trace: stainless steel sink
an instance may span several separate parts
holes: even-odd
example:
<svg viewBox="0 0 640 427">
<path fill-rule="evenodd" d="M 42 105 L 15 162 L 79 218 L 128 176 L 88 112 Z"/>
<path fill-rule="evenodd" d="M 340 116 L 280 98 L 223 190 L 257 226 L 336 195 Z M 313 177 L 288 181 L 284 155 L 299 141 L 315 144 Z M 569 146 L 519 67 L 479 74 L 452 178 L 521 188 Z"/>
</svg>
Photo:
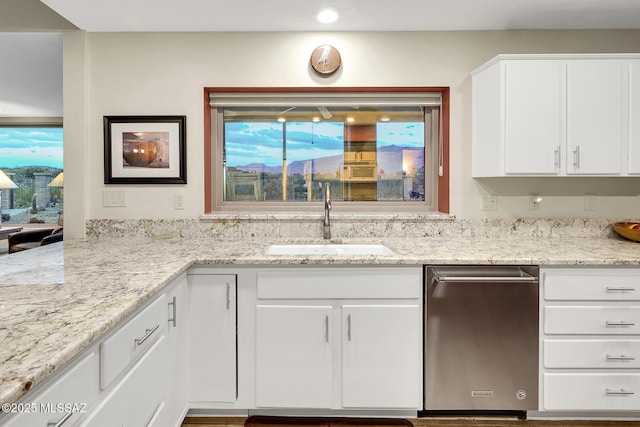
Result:
<svg viewBox="0 0 640 427">
<path fill-rule="evenodd" d="M 285 255 L 289 256 L 320 255 L 365 255 L 388 256 L 396 255 L 394 252 L 384 245 L 380 244 L 275 244 L 268 247 L 266 251 L 267 255 Z"/>
</svg>

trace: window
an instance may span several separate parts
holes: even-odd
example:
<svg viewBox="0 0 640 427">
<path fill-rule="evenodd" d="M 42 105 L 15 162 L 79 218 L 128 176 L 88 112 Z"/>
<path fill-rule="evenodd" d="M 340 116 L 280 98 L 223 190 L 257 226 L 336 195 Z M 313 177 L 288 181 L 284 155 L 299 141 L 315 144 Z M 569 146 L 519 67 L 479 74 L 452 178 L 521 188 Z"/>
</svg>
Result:
<svg viewBox="0 0 640 427">
<path fill-rule="evenodd" d="M 317 210 L 317 203 L 322 201 L 323 189 L 329 185 L 333 202 L 338 204 L 341 210 L 402 211 L 438 211 L 438 196 L 441 161 L 440 123 L 442 107 L 442 94 L 437 91 L 371 91 L 309 92 L 299 91 L 277 92 L 230 92 L 211 89 L 209 93 L 211 153 L 210 197 L 212 210 L 271 211 Z"/>
<path fill-rule="evenodd" d="M 16 184 L 17 188 L 5 188 L 0 191 L 1 196 L 0 203 L 2 215 L 2 222 L 14 224 L 37 223 L 57 224 L 62 213 L 63 203 L 62 173 L 63 169 L 63 128 L 58 126 L 36 127 L 19 127 L 1 126 L 0 131 L 0 169 Z"/>
</svg>

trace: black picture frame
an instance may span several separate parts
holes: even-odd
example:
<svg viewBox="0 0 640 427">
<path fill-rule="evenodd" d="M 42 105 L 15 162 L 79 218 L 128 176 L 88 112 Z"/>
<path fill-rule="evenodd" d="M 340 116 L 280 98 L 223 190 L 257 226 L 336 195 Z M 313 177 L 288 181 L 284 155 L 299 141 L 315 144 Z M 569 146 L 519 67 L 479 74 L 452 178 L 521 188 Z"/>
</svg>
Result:
<svg viewBox="0 0 640 427">
<path fill-rule="evenodd" d="M 104 138 L 104 184 L 186 184 L 186 116 L 160 116 L 153 115 L 149 116 L 103 116 Z"/>
</svg>

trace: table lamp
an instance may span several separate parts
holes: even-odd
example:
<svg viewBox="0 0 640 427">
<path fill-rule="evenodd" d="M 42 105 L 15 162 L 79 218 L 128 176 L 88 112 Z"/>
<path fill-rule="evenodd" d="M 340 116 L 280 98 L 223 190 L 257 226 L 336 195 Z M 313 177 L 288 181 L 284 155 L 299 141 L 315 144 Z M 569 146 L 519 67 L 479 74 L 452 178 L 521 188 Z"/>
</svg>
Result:
<svg viewBox="0 0 640 427">
<path fill-rule="evenodd" d="M 17 186 L 1 169 L 0 171 L 0 190 L 2 190 L 3 189 L 10 189 L 17 188 Z M 2 196 L 1 191 L 0 192 L 0 226 L 1 228 L 2 220 Z"/>
<path fill-rule="evenodd" d="M 50 187 L 61 187 L 60 198 L 61 196 L 61 204 L 63 204 L 63 189 L 64 185 L 63 178 L 63 172 L 61 172 L 47 185 Z"/>
</svg>

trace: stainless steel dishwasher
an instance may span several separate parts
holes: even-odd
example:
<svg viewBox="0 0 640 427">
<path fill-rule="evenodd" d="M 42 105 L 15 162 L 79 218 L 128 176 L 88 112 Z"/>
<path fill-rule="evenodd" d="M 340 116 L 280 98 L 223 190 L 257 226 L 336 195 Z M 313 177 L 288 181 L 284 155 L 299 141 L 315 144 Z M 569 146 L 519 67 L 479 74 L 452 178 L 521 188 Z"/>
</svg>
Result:
<svg viewBox="0 0 640 427">
<path fill-rule="evenodd" d="M 538 406 L 538 317 L 538 266 L 427 266 L 425 277 L 425 394 L 425 413 L 501 413 L 526 416 L 526 410 L 535 410 Z"/>
</svg>

